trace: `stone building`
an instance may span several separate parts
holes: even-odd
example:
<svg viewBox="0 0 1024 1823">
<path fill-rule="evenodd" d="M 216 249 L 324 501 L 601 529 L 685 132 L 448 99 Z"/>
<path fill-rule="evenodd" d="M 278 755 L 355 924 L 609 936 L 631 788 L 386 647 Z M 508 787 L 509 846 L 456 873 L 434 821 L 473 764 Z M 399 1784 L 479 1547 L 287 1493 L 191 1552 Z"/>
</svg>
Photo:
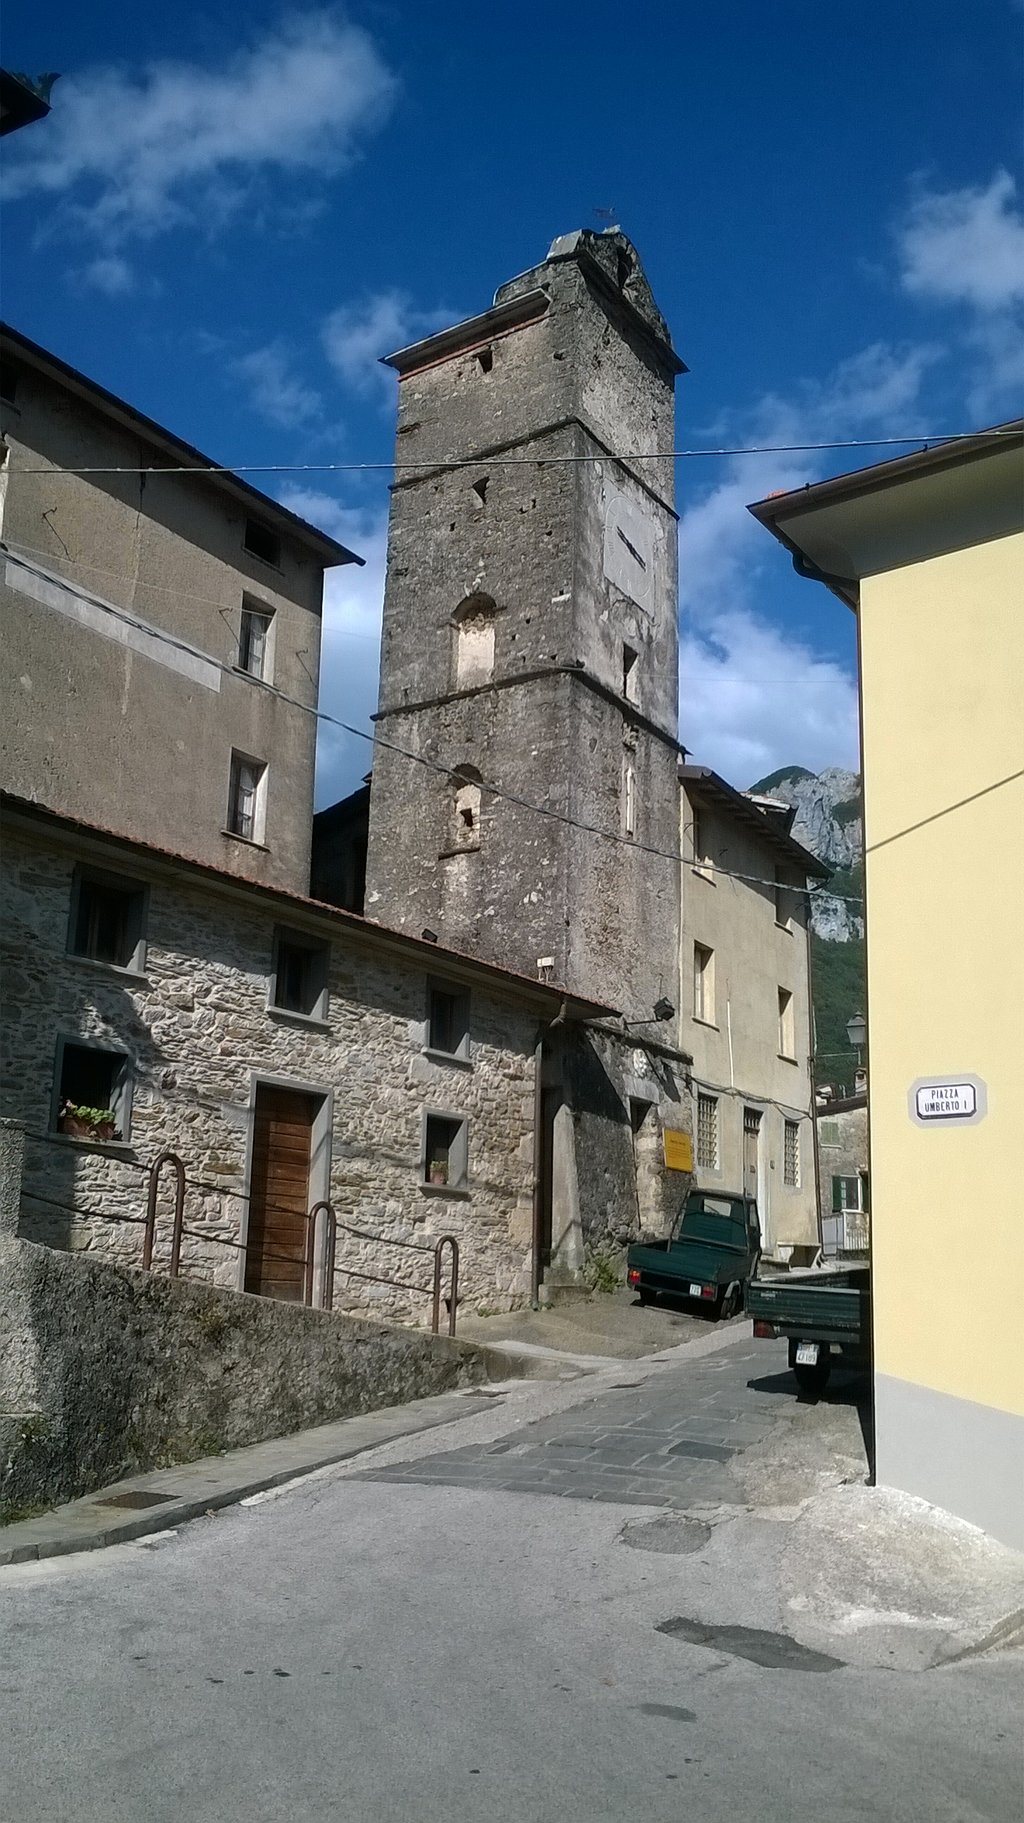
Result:
<svg viewBox="0 0 1024 1823">
<path fill-rule="evenodd" d="M 460 1294 L 470 1307 L 507 1308 L 528 1298 L 535 1277 L 538 1061 L 542 1033 L 556 1021 L 569 1028 L 606 1010 L 544 984 L 313 902 L 4 796 L 2 1103 L 27 1132 L 22 1238 L 138 1264 L 149 1164 L 167 1148 L 180 1155 L 187 1172 L 183 1269 L 224 1286 L 290 1299 L 302 1297 L 306 1212 L 329 1197 L 338 1216 L 334 1308 L 421 1324 L 429 1316 L 433 1247 L 441 1234 L 454 1234 L 461 1246 Z M 109 1137 L 100 1139 L 61 1114 L 66 1103 L 113 1113 Z M 314 1302 L 323 1303 L 326 1229 L 318 1223 Z M 162 1201 L 156 1260 L 167 1261 L 171 1211 Z M 131 946 L 113 953 L 104 938 L 119 924 Z"/>
<path fill-rule="evenodd" d="M 5 328 L 0 339 L 0 537 L 0 619 L 5 659 L 0 706 L 6 789 L 249 878 L 307 893 L 324 567 L 363 560 L 233 475 L 217 472 L 209 459 L 17 332 Z"/>
<path fill-rule="evenodd" d="M 867 1091 L 865 1087 L 851 1096 L 843 1096 L 820 1103 L 817 1110 L 817 1123 L 820 1181 L 820 1206 L 823 1244 L 826 1254 L 868 1253 L 870 1237 L 870 1197 L 869 1192 Z"/>
<path fill-rule="evenodd" d="M 790 836 L 793 812 L 785 805 L 739 792 L 707 767 L 681 765 L 682 933 L 679 1003 L 687 1016 L 685 1042 L 692 1056 L 697 1181 L 703 1187 L 740 1188 L 757 1196 L 764 1253 L 801 1264 L 819 1248 L 811 1060 L 813 1050 L 808 961 L 808 879 L 828 879 L 828 870 Z"/>
<path fill-rule="evenodd" d="M 789 1252 L 817 1245 L 803 887 L 825 871 L 790 839 L 784 805 L 756 806 L 717 780 L 718 816 L 730 833 L 719 864 L 750 849 L 755 873 L 779 864 L 794 887 L 786 936 L 764 926 L 765 890 L 734 880 L 717 895 L 723 957 L 731 956 L 740 1076 L 692 1022 L 693 943 L 701 934 L 687 927 L 690 869 L 680 867 L 676 509 L 674 501 L 674 380 L 684 370 L 631 243 L 618 230 L 563 235 L 540 265 L 499 288 L 491 309 L 386 357 L 399 376 L 397 446 L 398 478 L 392 496 L 377 730 L 368 812 L 364 790 L 322 815 L 313 845 L 318 891 L 344 905 L 365 864 L 366 915 L 396 929 L 435 933 L 452 946 L 613 1002 L 621 1019 L 548 1039 L 543 1066 L 549 1284 L 571 1282 L 588 1250 L 623 1243 L 641 1228 L 666 1229 L 690 1183 L 696 1100 L 692 1059 L 726 1097 L 713 1182 L 740 1187 L 744 1148 L 732 1145 L 732 1106 L 763 1123 L 753 1175 L 772 1212 L 770 1236 Z M 779 984 L 792 995 L 787 1018 L 801 1039 L 779 1060 Z M 799 1182 L 784 1185 L 790 1122 L 799 1128 Z"/>
</svg>

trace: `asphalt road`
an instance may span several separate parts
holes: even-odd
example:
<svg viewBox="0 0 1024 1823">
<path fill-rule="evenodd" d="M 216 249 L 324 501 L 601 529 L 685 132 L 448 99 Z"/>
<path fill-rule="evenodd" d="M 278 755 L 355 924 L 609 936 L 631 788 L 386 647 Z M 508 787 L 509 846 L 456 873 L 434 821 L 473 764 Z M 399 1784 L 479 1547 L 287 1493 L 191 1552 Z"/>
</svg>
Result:
<svg viewBox="0 0 1024 1823">
<path fill-rule="evenodd" d="M 1020 1813 L 1020 1653 L 997 1655 L 915 1672 L 867 1667 L 794 1643 L 781 1590 L 784 1541 L 793 1524 L 766 1514 L 714 1524 L 734 1495 L 745 1450 L 764 1451 L 782 1412 L 780 1362 L 742 1338 L 718 1355 L 666 1364 L 634 1385 L 515 1386 L 485 1414 L 409 1440 L 161 1540 L 0 1571 L 0 1818 L 6 1823 L 366 1823 L 623 1823 L 736 1822 L 1017 1823 Z"/>
</svg>

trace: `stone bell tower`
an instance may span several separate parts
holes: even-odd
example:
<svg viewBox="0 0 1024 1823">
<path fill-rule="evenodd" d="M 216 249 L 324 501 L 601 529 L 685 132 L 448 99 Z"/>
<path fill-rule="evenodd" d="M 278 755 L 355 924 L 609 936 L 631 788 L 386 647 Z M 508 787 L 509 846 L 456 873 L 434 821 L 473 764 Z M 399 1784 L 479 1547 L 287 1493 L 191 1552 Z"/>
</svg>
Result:
<svg viewBox="0 0 1024 1823">
<path fill-rule="evenodd" d="M 674 380 L 683 369 L 631 243 L 619 230 L 574 232 L 555 241 L 543 263 L 499 288 L 492 308 L 386 357 L 399 376 L 398 465 L 391 510 L 379 705 L 371 791 L 366 915 L 528 974 L 542 974 L 639 1021 L 661 997 L 677 1000 L 679 903 L 677 740 L 677 566 L 673 476 Z"/>
</svg>

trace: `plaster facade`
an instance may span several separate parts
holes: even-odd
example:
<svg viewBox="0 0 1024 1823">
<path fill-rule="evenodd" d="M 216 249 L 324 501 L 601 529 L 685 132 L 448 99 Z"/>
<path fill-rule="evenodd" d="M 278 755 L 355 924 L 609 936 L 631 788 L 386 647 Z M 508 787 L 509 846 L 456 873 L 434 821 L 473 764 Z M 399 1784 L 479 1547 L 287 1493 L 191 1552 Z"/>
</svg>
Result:
<svg viewBox="0 0 1024 1823">
<path fill-rule="evenodd" d="M 810 1259 L 820 1245 L 814 1136 L 806 879 L 827 872 L 776 825 L 776 819 L 702 767 L 684 767 L 681 791 L 682 923 L 678 1000 L 681 1011 L 680 1042 L 691 1054 L 696 1120 L 696 1180 L 701 1187 L 743 1191 L 757 1195 L 764 1254 L 797 1264 Z M 780 1016 L 780 991 L 790 996 L 784 1017 Z"/>
<path fill-rule="evenodd" d="M 867 1093 L 819 1105 L 817 1112 L 818 1149 L 820 1173 L 820 1208 L 823 1243 L 826 1254 L 867 1254 L 870 1243 L 870 1210 Z"/>
<path fill-rule="evenodd" d="M 1024 700 L 1024 437 L 1019 423 L 758 504 L 754 512 L 857 612 L 860 639 L 866 875 L 872 1286 L 877 1479 L 955 1511 L 1020 1549 L 1024 1544 L 1024 1376 L 1015 1322 L 973 1320 L 965 1314 L 964 1246 L 968 1227 L 983 1210 L 985 1259 L 995 1264 L 1000 1310 L 1016 1312 L 1024 1298 L 1024 1241 L 1018 1204 L 1019 1112 L 1023 1093 L 1019 1015 L 1024 996 L 1020 916 L 1024 885 L 1021 705 Z M 917 1118 L 916 1085 L 974 1084 L 978 1112 L 971 1118 Z"/>
<path fill-rule="evenodd" d="M 2 708 L 4 788 L 84 819 L 263 882 L 307 892 L 324 567 L 358 559 L 234 477 L 211 474 L 209 461 L 22 337 L 3 332 L 4 379 L 0 423 L 8 452 L 3 467 L 0 616 L 5 656 Z M 252 840 L 228 830 L 232 753 L 266 766 Z M 260 677 L 242 668 L 243 609 L 269 617 Z M 267 556 L 245 548 L 254 536 Z M 125 473 L 80 473 L 96 467 Z M 185 473 L 154 472 L 178 465 Z"/>
</svg>

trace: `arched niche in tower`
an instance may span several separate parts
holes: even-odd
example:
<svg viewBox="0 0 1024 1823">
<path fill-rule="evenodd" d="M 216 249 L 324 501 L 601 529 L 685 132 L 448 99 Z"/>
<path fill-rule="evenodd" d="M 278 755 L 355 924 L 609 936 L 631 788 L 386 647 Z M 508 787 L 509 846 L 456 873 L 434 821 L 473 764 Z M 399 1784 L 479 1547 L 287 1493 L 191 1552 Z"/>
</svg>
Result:
<svg viewBox="0 0 1024 1823">
<path fill-rule="evenodd" d="M 469 852 L 479 849 L 481 832 L 482 777 L 478 770 L 470 765 L 461 765 L 449 775 L 450 808 L 449 851 Z"/>
<path fill-rule="evenodd" d="M 452 614 L 452 625 L 454 632 L 453 679 L 455 688 L 467 688 L 492 681 L 494 667 L 496 602 L 485 592 L 475 591 L 464 598 Z"/>
</svg>

